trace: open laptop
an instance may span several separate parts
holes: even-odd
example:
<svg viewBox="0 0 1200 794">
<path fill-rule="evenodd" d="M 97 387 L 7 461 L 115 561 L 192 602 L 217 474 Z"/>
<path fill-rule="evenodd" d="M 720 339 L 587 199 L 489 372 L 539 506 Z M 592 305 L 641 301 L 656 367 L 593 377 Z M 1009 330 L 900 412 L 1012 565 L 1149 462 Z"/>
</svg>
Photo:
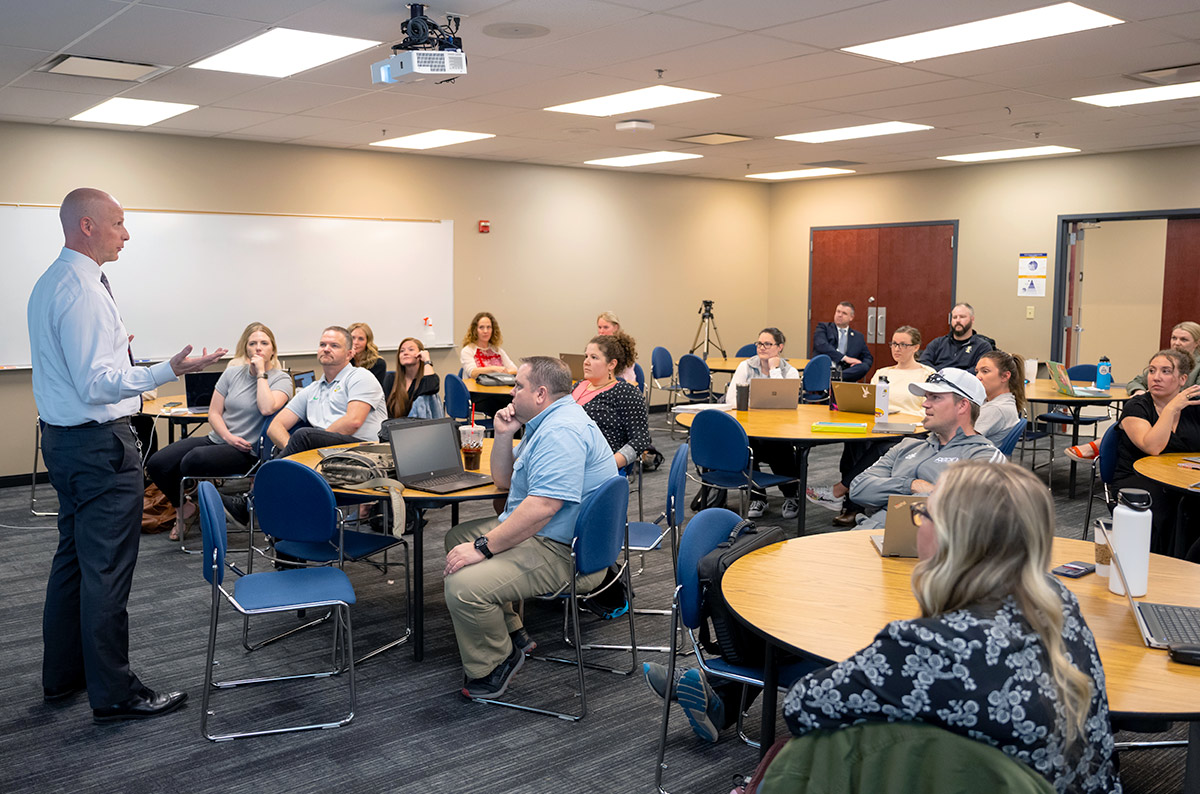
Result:
<svg viewBox="0 0 1200 794">
<path fill-rule="evenodd" d="M 586 354 L 578 353 L 560 353 L 559 358 L 566 363 L 570 370 L 573 381 L 579 381 L 584 379 L 583 365 Z"/>
<path fill-rule="evenodd" d="M 315 371 L 294 374 L 292 377 L 295 391 L 298 391 L 312 384 L 315 379 Z"/>
<path fill-rule="evenodd" d="M 1114 569 L 1120 580 L 1137 625 L 1147 647 L 1164 649 L 1177 644 L 1200 644 L 1200 608 L 1147 602 L 1135 602 L 1128 587 L 1115 546 L 1109 543 L 1111 558 L 1110 576 Z"/>
<path fill-rule="evenodd" d="M 872 384 L 864 384 L 845 382 L 833 382 L 834 400 L 839 412 L 859 413 L 871 415 L 875 415 L 875 406 L 877 386 Z M 889 405 L 889 414 L 899 413 L 900 408 Z"/>
<path fill-rule="evenodd" d="M 222 373 L 218 372 L 185 373 L 185 393 L 186 405 L 189 413 L 206 413 L 209 409 L 216 385 Z"/>
<path fill-rule="evenodd" d="M 464 471 L 457 424 L 451 417 L 441 419 L 413 420 L 385 424 L 395 463 L 395 479 L 414 489 L 440 494 L 445 494 L 490 484 L 494 481 L 489 475 Z"/>
<path fill-rule="evenodd" d="M 759 409 L 796 410 L 799 400 L 799 391 L 802 381 L 798 378 L 755 378 L 750 380 L 749 400 L 748 407 L 752 410 Z"/>
<path fill-rule="evenodd" d="M 1050 361 L 1046 363 L 1049 374 L 1056 384 L 1058 392 L 1072 397 L 1107 397 L 1111 394 L 1106 390 L 1093 387 L 1079 386 L 1072 384 L 1069 377 L 1065 366 L 1060 363 Z"/>
<path fill-rule="evenodd" d="M 904 495 L 891 495 L 888 499 L 888 503 L 883 535 L 871 535 L 870 538 L 879 555 L 886 557 L 917 557 L 917 528 L 912 519 L 910 505 L 927 503 L 928 496 Z"/>
</svg>

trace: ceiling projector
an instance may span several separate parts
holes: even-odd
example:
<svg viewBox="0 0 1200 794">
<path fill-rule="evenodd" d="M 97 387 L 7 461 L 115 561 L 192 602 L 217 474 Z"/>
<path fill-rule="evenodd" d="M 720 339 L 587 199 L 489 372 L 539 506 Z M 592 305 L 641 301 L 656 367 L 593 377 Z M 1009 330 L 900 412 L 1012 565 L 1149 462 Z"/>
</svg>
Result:
<svg viewBox="0 0 1200 794">
<path fill-rule="evenodd" d="M 456 36 L 461 18 L 448 15 L 446 25 L 440 26 L 424 15 L 424 4 L 409 4 L 410 18 L 401 23 L 401 29 L 405 36 L 404 40 L 392 46 L 394 55 L 371 65 L 372 83 L 418 82 L 428 76 L 450 76 L 450 79 L 467 73 L 466 56 L 462 49 L 462 39 Z"/>
</svg>

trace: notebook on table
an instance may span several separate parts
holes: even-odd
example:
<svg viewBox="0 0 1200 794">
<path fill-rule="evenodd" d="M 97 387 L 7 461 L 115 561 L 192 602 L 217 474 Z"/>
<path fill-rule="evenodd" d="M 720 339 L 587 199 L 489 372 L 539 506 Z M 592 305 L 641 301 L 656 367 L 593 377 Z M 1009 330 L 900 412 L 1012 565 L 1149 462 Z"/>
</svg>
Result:
<svg viewBox="0 0 1200 794">
<path fill-rule="evenodd" d="M 1091 387 L 1074 385 L 1070 380 L 1066 367 L 1060 363 L 1050 361 L 1046 363 L 1048 371 L 1055 383 L 1059 393 L 1075 397 L 1107 397 L 1111 396 L 1107 390 Z"/>
<path fill-rule="evenodd" d="M 560 353 L 559 358 L 569 367 L 573 381 L 579 381 L 584 379 L 583 362 L 584 364 L 585 354 L 577 353 Z"/>
<path fill-rule="evenodd" d="M 917 557 L 917 526 L 913 523 L 910 505 L 923 505 L 928 501 L 928 496 L 906 495 L 890 495 L 888 501 L 883 535 L 871 535 L 870 539 L 879 554 L 885 557 Z"/>
<path fill-rule="evenodd" d="M 799 400 L 799 391 L 801 384 L 800 378 L 755 378 L 750 380 L 749 401 L 748 405 L 749 409 L 796 410 Z"/>
<path fill-rule="evenodd" d="M 186 405 L 189 413 L 206 413 L 209 409 L 216 385 L 222 373 L 218 372 L 200 372 L 198 373 L 186 373 L 184 377 L 185 385 Z"/>
<path fill-rule="evenodd" d="M 857 413 L 875 415 L 877 385 L 864 384 L 845 382 L 833 382 L 834 401 L 840 413 Z M 889 405 L 889 414 L 899 413 L 900 409 Z"/>
<path fill-rule="evenodd" d="M 440 494 L 445 494 L 491 484 L 494 480 L 487 474 L 464 471 L 457 424 L 451 417 L 441 419 L 417 420 L 385 424 L 395 463 L 395 478 L 410 488 Z"/>
<path fill-rule="evenodd" d="M 1130 592 L 1115 546 L 1109 543 L 1112 565 L 1110 576 L 1115 569 L 1144 642 L 1148 647 L 1164 649 L 1177 644 L 1200 644 L 1200 608 L 1147 602 L 1135 602 Z"/>
</svg>

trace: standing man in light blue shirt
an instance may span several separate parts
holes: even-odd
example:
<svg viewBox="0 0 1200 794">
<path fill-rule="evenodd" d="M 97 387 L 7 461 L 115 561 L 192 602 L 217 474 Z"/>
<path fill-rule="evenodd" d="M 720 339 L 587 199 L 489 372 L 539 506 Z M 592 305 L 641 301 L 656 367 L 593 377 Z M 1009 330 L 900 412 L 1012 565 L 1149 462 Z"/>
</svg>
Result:
<svg viewBox="0 0 1200 794">
<path fill-rule="evenodd" d="M 617 472 L 611 449 L 597 425 L 571 397 L 571 374 L 566 364 L 557 358 L 533 357 L 523 359 L 516 375 L 512 403 L 495 414 L 495 439 L 491 454 L 491 474 L 497 486 L 510 490 L 504 512 L 498 518 L 469 521 L 455 526 L 446 535 L 445 599 L 452 618 L 466 679 L 462 692 L 468 698 L 499 698 L 534 646 L 511 602 L 561 589 L 575 573 L 570 546 L 583 500 Z M 600 583 L 604 570 L 580 579 L 580 587 L 590 589 Z M 519 449 L 513 452 L 514 434 L 524 425 L 525 431 Z"/>
<path fill-rule="evenodd" d="M 189 359 L 190 345 L 167 361 L 145 368 L 133 367 L 129 337 L 101 266 L 117 259 L 130 234 L 125 230 L 123 209 L 111 195 L 95 189 L 80 188 L 66 195 L 59 212 L 66 242 L 58 258 L 38 280 L 28 302 L 28 324 L 33 366 L 33 392 L 42 423 L 42 453 L 59 502 L 58 521 L 59 541 L 48 582 L 43 621 L 44 650 L 43 671 L 44 699 L 50 703 L 63 702 L 86 689 L 96 723 L 155 717 L 173 711 L 187 700 L 184 692 L 157 693 L 142 684 L 129 666 L 127 604 L 140 542 L 143 480 L 138 444 L 129 421 L 140 409 L 140 394 L 188 373 L 204 369 L 226 353 L 224 348 Z"/>
</svg>

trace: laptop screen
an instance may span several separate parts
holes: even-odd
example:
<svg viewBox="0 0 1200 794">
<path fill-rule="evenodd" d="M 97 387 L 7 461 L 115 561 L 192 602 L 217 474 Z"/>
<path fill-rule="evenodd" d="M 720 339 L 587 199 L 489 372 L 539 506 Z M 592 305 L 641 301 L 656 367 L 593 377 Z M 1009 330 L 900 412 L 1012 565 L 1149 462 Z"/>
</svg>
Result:
<svg viewBox="0 0 1200 794">
<path fill-rule="evenodd" d="M 388 430 L 396 467 L 396 478 L 402 482 L 415 476 L 438 476 L 463 471 L 457 428 L 452 418 L 434 420 L 399 422 L 389 426 Z"/>
<path fill-rule="evenodd" d="M 222 373 L 218 372 L 202 372 L 185 374 L 185 391 L 187 407 L 192 410 L 208 408 L 217 383 Z"/>
</svg>

